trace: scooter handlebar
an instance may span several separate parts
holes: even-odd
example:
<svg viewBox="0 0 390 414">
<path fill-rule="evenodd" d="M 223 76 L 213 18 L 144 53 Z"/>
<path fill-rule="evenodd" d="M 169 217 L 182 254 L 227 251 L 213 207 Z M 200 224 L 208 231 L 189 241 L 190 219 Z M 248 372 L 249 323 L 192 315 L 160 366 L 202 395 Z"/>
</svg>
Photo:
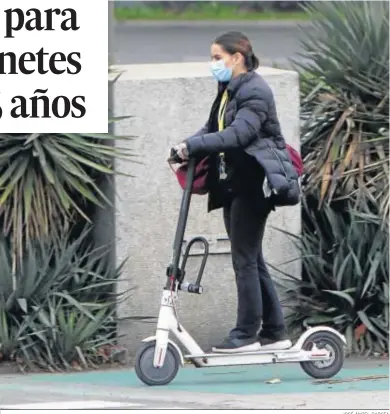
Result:
<svg viewBox="0 0 390 414">
<path fill-rule="evenodd" d="M 179 164 L 183 163 L 184 160 L 179 157 L 178 153 L 175 148 L 171 148 L 170 153 L 170 157 L 169 155 L 168 162 L 171 164 Z"/>
</svg>

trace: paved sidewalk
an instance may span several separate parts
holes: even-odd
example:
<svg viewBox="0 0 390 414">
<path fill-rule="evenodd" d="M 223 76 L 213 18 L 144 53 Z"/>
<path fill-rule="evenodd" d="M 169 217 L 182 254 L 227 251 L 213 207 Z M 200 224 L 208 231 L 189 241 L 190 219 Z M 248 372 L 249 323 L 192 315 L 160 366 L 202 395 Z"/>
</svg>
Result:
<svg viewBox="0 0 390 414">
<path fill-rule="evenodd" d="M 254 409 L 360 409 L 389 410 L 389 394 L 388 361 L 364 363 L 349 362 L 339 375 L 334 378 L 342 381 L 319 384 L 305 375 L 298 365 L 278 365 L 255 367 L 234 367 L 202 369 L 183 368 L 176 379 L 167 387 L 147 387 L 140 383 L 132 370 L 125 369 L 83 373 L 61 374 L 7 375 L 0 376 L 0 408 L 28 408 L 32 409 L 57 408 L 76 408 L 170 409 L 177 408 L 188 409 L 192 408 L 203 409 Z M 280 378 L 281 384 L 266 384 L 266 380 Z"/>
<path fill-rule="evenodd" d="M 293 22 L 187 22 L 183 21 L 171 22 L 155 22 L 151 21 L 143 22 L 132 21 L 120 23 L 115 25 L 114 55 L 116 64 L 126 65 L 131 64 L 191 62 L 208 62 L 210 58 L 210 43 L 221 33 L 234 29 L 243 30 L 250 39 L 256 54 L 260 59 L 262 66 L 271 66 L 276 64 L 282 67 L 288 67 L 289 59 L 294 57 L 300 59 L 299 53 L 303 51 L 299 40 L 300 35 L 297 25 Z"/>
</svg>

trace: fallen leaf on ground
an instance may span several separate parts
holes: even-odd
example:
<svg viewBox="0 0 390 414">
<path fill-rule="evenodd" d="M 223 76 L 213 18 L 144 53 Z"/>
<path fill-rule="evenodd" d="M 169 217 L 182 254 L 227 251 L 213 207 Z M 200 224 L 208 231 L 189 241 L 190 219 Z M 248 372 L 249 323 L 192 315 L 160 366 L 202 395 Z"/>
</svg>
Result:
<svg viewBox="0 0 390 414">
<path fill-rule="evenodd" d="M 269 384 L 276 384 L 281 383 L 281 380 L 277 378 L 269 380 L 268 380 L 264 383 Z"/>
<path fill-rule="evenodd" d="M 74 361 L 71 364 L 72 368 L 77 371 L 82 371 L 82 368 L 78 362 Z"/>
</svg>

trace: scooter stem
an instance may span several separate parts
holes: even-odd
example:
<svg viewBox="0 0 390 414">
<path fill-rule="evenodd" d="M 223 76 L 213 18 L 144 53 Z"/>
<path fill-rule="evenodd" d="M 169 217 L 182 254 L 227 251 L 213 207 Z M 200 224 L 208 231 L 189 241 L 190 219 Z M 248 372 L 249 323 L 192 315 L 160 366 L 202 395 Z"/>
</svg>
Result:
<svg viewBox="0 0 390 414">
<path fill-rule="evenodd" d="M 194 179 L 196 166 L 196 158 L 190 158 L 188 162 L 186 185 L 182 197 L 180 210 L 178 222 L 173 246 L 172 269 L 172 274 L 169 276 L 173 276 L 177 281 L 178 277 L 179 266 L 181 251 L 188 217 Z M 170 283 L 169 279 L 168 279 L 166 288 L 170 289 Z"/>
</svg>

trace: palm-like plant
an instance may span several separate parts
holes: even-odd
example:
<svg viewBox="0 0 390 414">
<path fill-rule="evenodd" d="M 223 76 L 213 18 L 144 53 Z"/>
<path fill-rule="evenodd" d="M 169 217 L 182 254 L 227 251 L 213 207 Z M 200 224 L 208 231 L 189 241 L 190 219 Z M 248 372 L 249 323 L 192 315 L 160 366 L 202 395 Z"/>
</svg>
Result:
<svg viewBox="0 0 390 414">
<path fill-rule="evenodd" d="M 113 159 L 117 157 L 131 158 L 135 155 L 128 149 L 108 145 L 108 141 L 118 141 L 130 139 L 125 137 L 118 137 L 106 134 L 0 134 L 0 218 L 6 235 L 12 234 L 15 246 L 20 255 L 27 241 L 58 234 L 71 220 L 74 214 L 78 214 L 88 221 L 88 218 L 84 210 L 87 201 L 100 206 L 110 203 L 96 183 L 97 175 L 101 173 L 110 175 L 114 173 Z"/>
<path fill-rule="evenodd" d="M 319 324 L 328 324 L 346 334 L 350 352 L 388 352 L 389 334 L 389 279 L 389 235 L 387 226 L 389 207 L 389 2 L 344 2 L 309 2 L 305 8 L 311 18 L 313 31 L 302 30 L 303 61 L 294 63 L 301 75 L 301 113 L 302 127 L 301 146 L 305 164 L 302 238 L 293 237 L 301 254 L 302 268 L 302 279 L 284 273 L 281 283 L 286 290 L 286 305 L 291 309 L 290 322 L 296 328 Z"/>
<path fill-rule="evenodd" d="M 389 340 L 389 234 L 387 229 L 381 229 L 381 222 L 377 217 L 351 211 L 341 214 L 325 204 L 319 212 L 310 205 L 313 200 L 304 199 L 303 208 L 303 237 L 289 235 L 296 244 L 302 263 L 302 280 L 279 271 L 278 283 L 285 289 L 285 298 L 284 304 L 291 312 L 288 321 L 293 328 L 317 325 L 330 325 L 346 335 L 349 351 L 357 353 L 388 352 Z"/>
<path fill-rule="evenodd" d="M 0 243 L 0 360 L 16 361 L 20 368 L 28 367 L 32 369 L 37 367 L 50 370 L 70 369 L 75 364 L 81 367 L 90 367 L 107 359 L 102 352 L 104 348 L 113 348 L 116 344 L 116 306 L 122 301 L 128 299 L 130 291 L 117 291 L 122 277 L 123 262 L 118 268 L 109 263 L 107 252 L 110 246 L 96 247 L 88 241 L 91 228 L 87 228 L 82 231 L 80 236 L 72 240 L 67 234 L 61 234 L 57 240 L 46 238 L 28 244 L 25 249 L 21 264 L 14 275 L 11 244 L 1 236 Z M 127 318 L 141 320 L 146 318 L 132 316 Z"/>
<path fill-rule="evenodd" d="M 133 161 L 135 156 L 128 146 L 120 147 L 118 143 L 132 139 L 108 134 L 0 134 L 0 222 L 3 228 L 0 239 L 0 361 L 6 359 L 18 362 L 20 367 L 39 367 L 51 370 L 66 369 L 76 365 L 86 367 L 108 360 L 106 351 L 115 349 L 117 319 L 115 313 L 117 304 L 127 296 L 127 292 L 117 293 L 117 287 L 122 267 L 116 268 L 109 254 L 111 246 L 94 248 L 90 230 L 79 230 L 86 222 L 90 222 L 89 215 L 93 205 L 103 207 L 112 204 L 105 194 L 106 186 L 100 186 L 105 178 L 110 182 L 110 176 L 119 172 L 114 169 L 115 158 L 123 158 Z M 119 75 L 109 67 L 109 87 L 113 84 Z M 118 119 L 107 121 L 112 124 Z"/>
<path fill-rule="evenodd" d="M 103 176 L 110 176 L 117 172 L 114 167 L 115 158 L 124 158 L 135 162 L 135 154 L 126 146 L 121 148 L 118 144 L 132 139 L 132 137 L 117 136 L 113 134 L 29 134 L 0 134 L 0 224 L 3 228 L 3 235 L 12 237 L 14 256 L 20 258 L 26 245 L 33 240 L 50 237 L 57 237 L 67 231 L 67 228 L 79 219 L 91 222 L 85 208 L 91 204 L 101 207 L 112 204 L 100 187 L 99 180 Z M 110 89 L 121 74 L 109 64 L 108 69 L 108 84 Z M 128 117 L 108 119 L 109 127 L 115 122 Z M 112 118 L 112 108 L 109 108 L 108 118 Z"/>
<path fill-rule="evenodd" d="M 387 221 L 389 210 L 389 5 L 386 1 L 375 2 L 367 1 L 357 2 L 310 2 L 306 9 L 312 19 L 313 31 L 303 33 L 302 44 L 304 61 L 294 63 L 302 74 L 301 81 L 302 98 L 301 112 L 304 123 L 302 130 L 302 149 L 306 170 L 305 190 L 309 193 L 313 193 L 320 187 L 320 206 L 326 201 L 341 199 L 351 201 L 359 210 L 379 214 Z"/>
</svg>

